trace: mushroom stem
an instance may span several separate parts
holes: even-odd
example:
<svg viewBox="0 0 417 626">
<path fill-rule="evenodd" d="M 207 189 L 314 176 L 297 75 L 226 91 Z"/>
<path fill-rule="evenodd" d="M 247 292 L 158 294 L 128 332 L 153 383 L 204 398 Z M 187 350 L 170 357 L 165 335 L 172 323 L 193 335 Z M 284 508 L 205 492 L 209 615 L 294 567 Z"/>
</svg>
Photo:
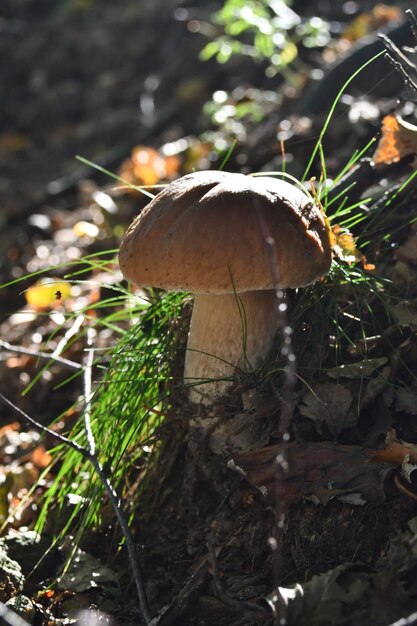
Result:
<svg viewBox="0 0 417 626">
<path fill-rule="evenodd" d="M 232 383 L 231 379 L 236 368 L 246 371 L 252 371 L 264 361 L 269 351 L 278 326 L 276 307 L 276 294 L 274 290 L 250 291 L 238 294 L 227 294 L 215 295 L 197 294 L 195 297 L 185 358 L 184 381 L 187 385 L 191 385 L 189 395 L 192 402 L 210 405 L 225 393 Z"/>
</svg>

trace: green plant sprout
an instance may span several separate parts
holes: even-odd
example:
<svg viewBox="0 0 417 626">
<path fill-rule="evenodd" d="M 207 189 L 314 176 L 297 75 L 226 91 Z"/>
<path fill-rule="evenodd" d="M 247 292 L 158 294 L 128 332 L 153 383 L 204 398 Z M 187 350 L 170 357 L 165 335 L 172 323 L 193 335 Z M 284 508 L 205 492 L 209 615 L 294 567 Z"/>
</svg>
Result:
<svg viewBox="0 0 417 626">
<path fill-rule="evenodd" d="M 222 8 L 213 15 L 214 24 L 223 28 L 223 33 L 205 46 L 199 55 L 204 61 L 214 57 L 220 63 L 226 63 L 233 56 L 240 55 L 248 57 L 259 63 L 266 63 L 266 75 L 271 77 L 283 71 L 288 79 L 290 75 L 288 70 L 297 61 L 299 54 L 298 46 L 301 42 L 306 47 L 324 47 L 330 39 L 328 22 L 318 17 L 303 19 L 290 8 L 291 2 L 282 0 L 226 0 Z"/>
</svg>

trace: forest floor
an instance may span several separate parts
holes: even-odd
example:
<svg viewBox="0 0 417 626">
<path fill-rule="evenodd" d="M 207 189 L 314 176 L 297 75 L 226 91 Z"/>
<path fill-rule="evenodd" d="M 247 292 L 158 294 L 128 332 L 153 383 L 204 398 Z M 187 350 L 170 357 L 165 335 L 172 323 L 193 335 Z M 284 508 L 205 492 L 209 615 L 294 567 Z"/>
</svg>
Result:
<svg viewBox="0 0 417 626">
<path fill-rule="evenodd" d="M 219 409 L 219 425 L 203 437 L 190 430 L 195 410 L 182 392 L 172 399 L 168 418 L 158 431 L 159 453 L 144 480 L 142 461 L 135 464 L 124 487 L 127 511 L 137 510 L 133 530 L 138 543 L 153 624 L 226 625 L 274 624 L 273 588 L 280 587 L 279 614 L 290 625 L 388 625 L 417 611 L 417 492 L 416 485 L 417 447 L 417 252 L 415 162 L 417 130 L 409 129 L 402 152 L 394 131 L 381 130 L 383 117 L 397 113 L 410 120 L 416 117 L 415 97 L 387 60 L 381 56 L 351 82 L 337 107 L 323 139 L 327 179 L 336 179 L 354 153 L 384 134 L 378 165 L 373 144 L 328 194 L 330 220 L 343 199 L 356 210 L 347 230 L 337 217 L 333 222 L 336 268 L 316 289 L 291 293 L 298 381 L 292 390 L 291 441 L 286 448 L 288 471 L 284 482 L 277 477 L 276 458 L 282 447 L 279 428 L 283 379 L 271 366 L 267 377 L 241 381 Z M 333 25 L 334 37 L 325 50 L 301 48 L 296 68 L 268 79 L 264 66 L 237 56 L 224 65 L 199 60 L 199 51 L 217 31 L 209 19 L 219 2 L 165 0 L 64 2 L 5 0 L 0 10 L 1 82 L 7 85 L 0 96 L 0 194 L 1 198 L 0 289 L 0 392 L 38 422 L 68 433 L 85 387 L 81 376 L 67 380 L 71 363 L 85 366 L 85 324 L 109 314 L 109 307 L 97 308 L 122 281 L 114 253 L 127 226 L 149 199 L 78 159 L 77 155 L 138 185 L 165 183 L 191 171 L 219 168 L 232 145 L 225 169 L 247 173 L 283 170 L 301 179 L 339 88 L 370 58 L 384 47 L 376 35 L 381 29 L 401 45 L 415 45 L 408 23 L 399 8 L 398 18 L 369 26 L 366 36 L 340 45 L 341 35 L 360 11 L 321 1 L 319 14 Z M 34 532 L 42 497 L 55 472 L 44 473 L 51 460 L 52 436 L 42 436 L 5 403 L 0 404 L 0 537 L 0 600 L 34 626 L 70 624 L 142 624 L 121 533 L 105 500 L 101 526 L 85 533 L 70 571 L 62 570 L 76 539 L 69 533 L 56 544 L 51 539 L 72 512 L 71 500 L 58 514 L 53 505 L 41 535 Z M 65 276 L 79 268 L 85 254 L 104 259 L 66 294 Z M 113 326 L 97 325 L 94 346 L 110 355 L 120 339 Z M 270 548 L 279 509 L 277 498 L 282 500 L 285 517 L 278 558 Z M 190 304 L 186 301 L 176 327 L 179 344 L 186 333 Z M 302 16 L 315 15 L 317 3 L 293 3 Z M 33 286 L 43 274 L 63 282 L 46 289 Z M 322 165 L 316 157 L 309 174 L 320 180 Z M 181 368 L 181 354 L 175 355 L 171 369 Z M 373 1 L 359 7 L 371 15 Z M 144 481 L 138 503 L 135 488 Z"/>
</svg>

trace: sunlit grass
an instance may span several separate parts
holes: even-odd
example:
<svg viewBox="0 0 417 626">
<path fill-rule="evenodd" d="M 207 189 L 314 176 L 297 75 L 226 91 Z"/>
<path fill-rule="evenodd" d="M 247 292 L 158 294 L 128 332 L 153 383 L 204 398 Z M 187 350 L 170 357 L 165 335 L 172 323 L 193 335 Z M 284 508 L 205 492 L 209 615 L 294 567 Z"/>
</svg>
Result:
<svg viewBox="0 0 417 626">
<path fill-rule="evenodd" d="M 172 359 L 171 345 L 175 339 L 170 329 L 173 320 L 179 315 L 184 297 L 180 294 L 153 293 L 148 304 L 125 310 L 125 320 L 134 321 L 133 325 L 127 325 L 116 345 L 95 359 L 95 370 L 99 378 L 95 382 L 95 388 L 90 407 L 91 425 L 100 462 L 107 468 L 114 487 L 122 492 L 128 467 L 156 452 L 158 445 L 157 429 L 169 409 L 171 391 L 179 381 L 172 381 L 170 366 Z M 88 461 L 84 460 L 75 452 L 61 444 L 53 450 L 54 477 L 44 497 L 44 506 L 38 522 L 39 529 L 45 523 L 50 506 L 58 510 L 68 507 L 68 498 L 73 503 L 72 512 L 74 518 L 81 513 L 82 527 L 99 524 L 103 493 L 103 487 Z M 83 404 L 78 407 L 79 417 L 68 435 L 82 445 L 86 443 L 83 425 Z M 111 357 L 104 370 L 98 368 Z M 97 319 L 87 323 L 97 324 Z"/>
</svg>

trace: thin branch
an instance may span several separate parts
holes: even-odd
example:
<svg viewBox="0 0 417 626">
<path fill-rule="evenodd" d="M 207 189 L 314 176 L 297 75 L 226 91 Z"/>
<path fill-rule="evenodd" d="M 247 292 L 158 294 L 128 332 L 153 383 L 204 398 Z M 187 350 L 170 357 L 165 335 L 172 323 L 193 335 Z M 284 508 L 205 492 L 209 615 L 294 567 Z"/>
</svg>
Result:
<svg viewBox="0 0 417 626">
<path fill-rule="evenodd" d="M 140 608 L 144 619 L 147 625 L 151 622 L 151 617 L 149 611 L 144 582 L 139 563 L 139 557 L 137 547 L 130 530 L 129 524 L 121 507 L 120 499 L 108 478 L 100 462 L 96 453 L 96 445 L 91 426 L 91 404 L 93 395 L 92 390 L 92 374 L 94 358 L 93 338 L 95 334 L 95 330 L 90 327 L 87 331 L 87 356 L 84 368 L 84 397 L 85 407 L 83 415 L 84 427 L 87 442 L 89 457 L 90 461 L 98 475 L 116 514 L 121 529 L 125 539 L 130 562 L 132 569 L 139 601 Z"/>
<path fill-rule="evenodd" d="M 91 461 L 91 457 L 88 450 L 78 444 L 74 441 L 59 433 L 54 431 L 35 420 L 19 407 L 12 402 L 0 392 L 0 399 L 6 404 L 19 414 L 37 430 L 44 434 L 48 434 L 62 443 L 70 447 L 80 454 L 86 459 Z"/>
<path fill-rule="evenodd" d="M 388 52 L 385 55 L 388 60 L 393 66 L 402 76 L 407 86 L 417 92 L 417 68 L 414 62 L 410 60 L 398 46 L 386 35 L 381 33 L 379 37 L 383 42 Z M 410 27 L 413 35 L 417 42 L 417 20 L 412 10 L 408 9 L 406 12 L 410 22 Z M 406 49 L 414 54 L 417 50 L 413 48 L 414 49 Z"/>
<path fill-rule="evenodd" d="M 92 371 L 94 360 L 93 335 L 94 337 L 95 332 L 93 328 L 89 327 L 87 330 L 87 356 L 84 368 L 84 397 L 85 407 L 83 417 L 85 431 L 88 449 L 91 455 L 95 455 L 95 442 L 91 427 L 91 412 L 92 390 Z"/>
<path fill-rule="evenodd" d="M 113 507 L 121 529 L 124 536 L 137 592 L 141 612 L 146 624 L 150 624 L 152 620 L 149 610 L 142 573 L 139 563 L 139 557 L 137 547 L 132 535 L 125 515 L 120 504 L 120 498 L 107 477 L 101 465 L 96 456 L 92 456 L 90 460 L 100 479 L 110 501 Z"/>
<path fill-rule="evenodd" d="M 46 359 L 54 361 L 62 364 L 73 369 L 82 369 L 82 366 L 74 361 L 72 361 L 54 354 L 41 351 L 38 351 L 23 347 L 14 345 L 0 339 L 0 347 L 8 351 Z"/>
<path fill-rule="evenodd" d="M 416 66 L 414 64 L 396 45 L 386 34 L 380 33 L 378 36 L 384 43 L 386 47 L 394 58 L 398 59 L 401 64 L 410 70 L 416 70 Z"/>
<path fill-rule="evenodd" d="M 405 12 L 410 22 L 410 24 L 411 30 L 415 40 L 416 40 L 417 43 L 417 20 L 412 10 L 408 8 Z"/>
<path fill-rule="evenodd" d="M 67 346 L 69 342 L 80 330 L 85 320 L 85 315 L 78 315 L 75 319 L 71 327 L 66 331 L 64 335 L 60 340 L 53 354 L 54 357 L 58 356 L 64 351 Z"/>
<path fill-rule="evenodd" d="M 412 78 L 410 74 L 399 61 L 395 60 L 393 56 L 387 52 L 385 55 L 387 59 L 400 74 L 401 74 L 406 85 L 413 89 L 417 92 L 417 85 L 416 81 Z"/>
</svg>

